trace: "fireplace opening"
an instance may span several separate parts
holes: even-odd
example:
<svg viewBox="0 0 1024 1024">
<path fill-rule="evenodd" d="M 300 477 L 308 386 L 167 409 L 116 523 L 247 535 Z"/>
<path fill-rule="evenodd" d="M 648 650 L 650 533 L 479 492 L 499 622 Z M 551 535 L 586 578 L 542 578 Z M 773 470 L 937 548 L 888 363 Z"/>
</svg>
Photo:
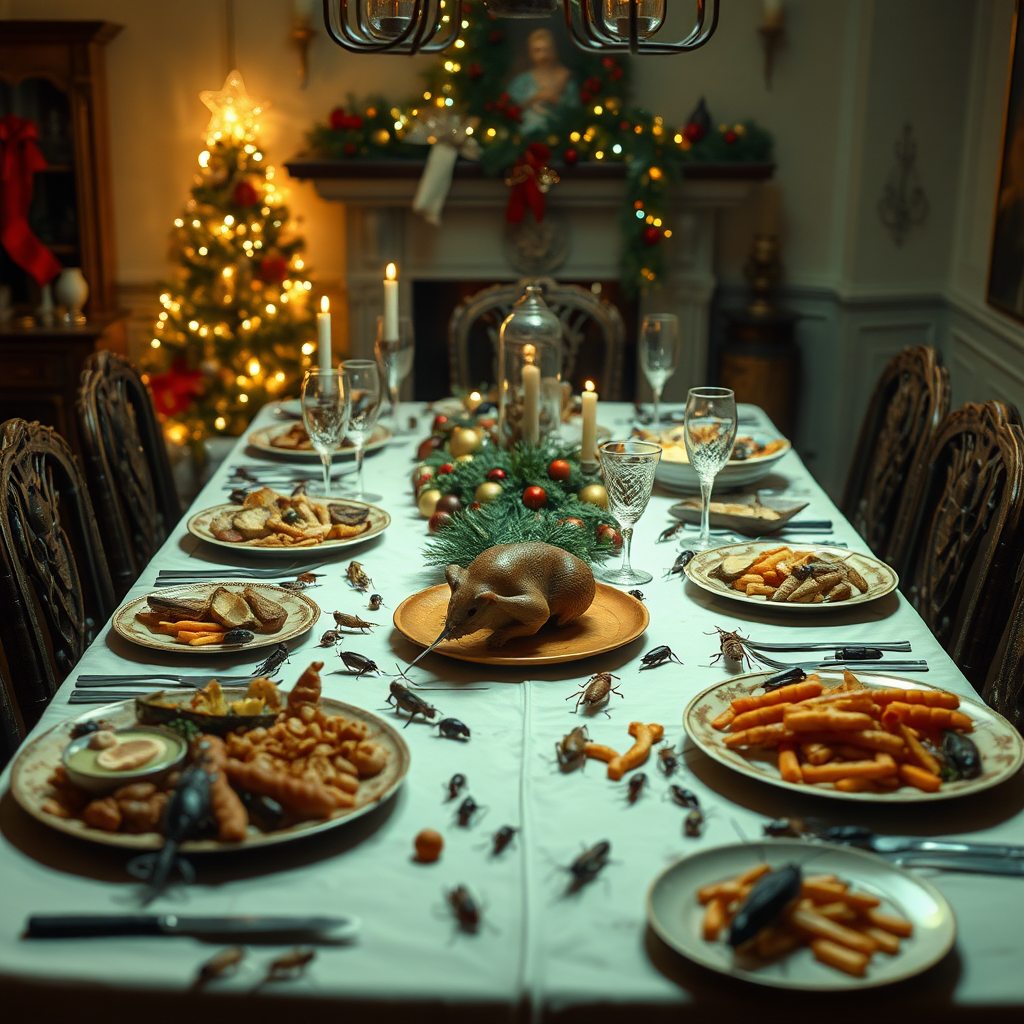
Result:
<svg viewBox="0 0 1024 1024">
<path fill-rule="evenodd" d="M 455 309 L 465 300 L 493 284 L 508 282 L 480 281 L 414 280 L 412 284 L 414 326 L 416 350 L 413 374 L 413 399 L 420 401 L 432 401 L 451 394 L 451 379 L 448 340 L 448 324 Z M 588 324 L 570 377 L 574 392 L 582 392 L 586 380 L 593 380 L 601 396 L 607 400 L 634 400 L 636 393 L 636 350 L 639 307 L 637 302 L 626 297 L 618 281 L 612 280 L 595 281 L 590 279 L 560 282 L 576 284 L 598 294 L 618 309 L 625 325 L 625 341 L 619 381 L 602 380 L 605 355 L 601 334 L 595 324 Z M 489 329 L 496 329 L 498 325 L 480 322 L 474 325 L 470 337 L 470 369 L 474 387 L 496 384 L 496 353 L 490 339 Z"/>
</svg>

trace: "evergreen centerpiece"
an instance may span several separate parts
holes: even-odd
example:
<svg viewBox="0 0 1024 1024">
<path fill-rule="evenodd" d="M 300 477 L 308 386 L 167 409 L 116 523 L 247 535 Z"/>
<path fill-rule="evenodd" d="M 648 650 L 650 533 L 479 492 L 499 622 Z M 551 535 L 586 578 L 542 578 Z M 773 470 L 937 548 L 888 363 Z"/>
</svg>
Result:
<svg viewBox="0 0 1024 1024">
<path fill-rule="evenodd" d="M 213 114 L 205 133 L 206 149 L 199 154 L 199 172 L 184 211 L 175 221 L 170 245 L 178 267 L 175 284 L 161 294 L 161 311 L 143 365 L 169 438 L 199 448 L 204 438 L 212 434 L 240 435 L 257 409 L 267 400 L 296 391 L 314 348 L 314 321 L 307 302 L 311 286 L 300 254 L 304 246 L 257 142 L 259 105 L 248 96 L 238 71 L 230 73 L 222 91 L 200 94 Z"/>
</svg>

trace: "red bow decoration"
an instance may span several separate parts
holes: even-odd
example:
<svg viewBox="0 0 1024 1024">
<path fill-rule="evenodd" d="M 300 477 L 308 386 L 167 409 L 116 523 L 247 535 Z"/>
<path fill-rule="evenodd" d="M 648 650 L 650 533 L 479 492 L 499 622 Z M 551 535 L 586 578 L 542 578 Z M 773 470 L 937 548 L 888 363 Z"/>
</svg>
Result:
<svg viewBox="0 0 1024 1024">
<path fill-rule="evenodd" d="M 544 143 L 532 143 L 518 159 L 505 183 L 511 188 L 506 214 L 507 222 L 517 224 L 523 221 L 528 206 L 538 224 L 544 220 L 546 203 L 545 195 L 552 185 L 560 180 L 558 174 L 546 165 L 551 156 L 551 148 Z"/>
<path fill-rule="evenodd" d="M 62 265 L 32 231 L 27 218 L 32 196 L 33 175 L 48 166 L 35 140 L 39 137 L 38 127 L 33 122 L 13 114 L 0 118 L 0 242 L 15 263 L 30 274 L 41 287 L 53 279 L 62 269 Z"/>
<path fill-rule="evenodd" d="M 149 383 L 154 399 L 155 408 L 162 416 L 177 416 L 186 411 L 195 399 L 203 395 L 202 374 L 199 370 L 189 370 L 184 359 L 176 359 L 166 373 L 151 377 Z"/>
</svg>

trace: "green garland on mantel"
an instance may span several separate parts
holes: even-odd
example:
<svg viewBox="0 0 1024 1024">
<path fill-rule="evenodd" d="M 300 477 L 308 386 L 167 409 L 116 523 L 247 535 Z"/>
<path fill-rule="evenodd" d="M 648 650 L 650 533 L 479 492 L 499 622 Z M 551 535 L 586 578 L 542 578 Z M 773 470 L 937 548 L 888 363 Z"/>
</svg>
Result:
<svg viewBox="0 0 1024 1024">
<path fill-rule="evenodd" d="M 684 127 L 668 126 L 663 119 L 628 103 L 629 64 L 616 58 L 576 52 L 571 68 L 581 103 L 554 116 L 543 131 L 523 132 L 521 110 L 504 91 L 514 59 L 513 45 L 499 20 L 490 15 L 475 1 L 466 3 L 461 46 L 448 48 L 425 74 L 427 87 L 421 99 L 399 106 L 379 95 L 360 102 L 349 96 L 348 109 L 335 108 L 327 124 L 317 124 L 306 136 L 313 156 L 341 160 L 370 160 L 384 157 L 424 161 L 425 147 L 404 141 L 407 131 L 427 104 L 448 108 L 461 116 L 481 118 L 474 134 L 482 150 L 480 165 L 488 176 L 500 176 L 513 166 L 531 144 L 548 146 L 555 167 L 587 161 L 625 164 L 626 190 L 620 221 L 622 240 L 619 275 L 627 294 L 644 293 L 661 284 L 665 273 L 664 239 L 670 238 L 670 189 L 683 179 L 687 165 L 761 163 L 771 160 L 772 136 L 752 122 L 714 125 L 702 100 Z"/>
</svg>

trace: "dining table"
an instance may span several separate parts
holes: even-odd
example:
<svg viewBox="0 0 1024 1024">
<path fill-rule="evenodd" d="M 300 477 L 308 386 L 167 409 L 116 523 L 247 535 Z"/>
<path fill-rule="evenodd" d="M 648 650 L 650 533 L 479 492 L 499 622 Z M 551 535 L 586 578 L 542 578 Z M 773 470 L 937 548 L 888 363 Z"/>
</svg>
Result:
<svg viewBox="0 0 1024 1024">
<path fill-rule="evenodd" d="M 683 732 L 682 713 L 696 693 L 747 668 L 719 659 L 718 627 L 767 642 L 801 639 L 855 645 L 906 638 L 929 669 L 922 682 L 980 699 L 900 591 L 867 603 L 792 616 L 724 599 L 669 571 L 692 531 L 659 543 L 678 497 L 656 486 L 633 537 L 632 563 L 655 577 L 640 589 L 651 620 L 644 634 L 625 646 L 594 658 L 537 667 L 485 665 L 430 653 L 409 672 L 420 695 L 471 729 L 469 741 L 445 739 L 430 720 L 407 721 L 386 704 L 389 679 L 421 651 L 392 625 L 392 611 L 409 595 L 444 581 L 441 570 L 423 564 L 428 524 L 417 512 L 411 481 L 418 443 L 431 431 L 432 408 L 406 403 L 401 431 L 365 462 L 366 484 L 392 518 L 388 529 L 358 546 L 300 556 L 323 574 L 306 593 L 323 611 L 313 630 L 289 643 L 289 659 L 277 674 L 286 690 L 312 661 L 324 661 L 323 694 L 381 715 L 399 728 L 411 752 L 411 767 L 399 791 L 368 814 L 327 831 L 275 846 L 194 856 L 195 882 L 170 886 L 145 912 L 176 915 L 353 914 L 362 924 L 354 941 L 320 947 L 304 970 L 282 980 L 266 980 L 267 965 L 290 946 L 250 944 L 237 972 L 199 985 L 196 972 L 222 946 L 187 937 L 26 938 L 26 919 L 35 914 L 141 913 L 140 884 L 125 871 L 129 852 L 70 838 L 26 814 L 9 792 L 11 765 L 0 779 L 0 1010 L 6 1021 L 229 1020 L 508 1020 L 592 1024 L 596 1021 L 826 1021 L 1019 1022 L 1024 1016 L 1024 878 L 912 868 L 941 892 L 956 915 L 956 939 L 950 952 L 926 971 L 886 987 L 828 993 L 770 989 L 709 970 L 674 952 L 650 928 L 645 909 L 652 881 L 678 858 L 740 842 L 764 845 L 764 824 L 779 817 L 804 817 L 898 834 L 1024 845 L 1024 776 L 955 800 L 892 804 L 823 799 L 750 779 L 707 757 Z M 306 467 L 315 488 L 320 466 L 254 452 L 243 435 L 129 592 L 128 601 L 153 592 L 159 570 L 280 567 L 285 580 L 289 562 L 210 546 L 186 530 L 193 512 L 226 502 L 239 466 L 268 481 Z M 130 678 L 157 670 L 234 676 L 253 672 L 262 651 L 203 652 L 187 658 L 132 645 L 106 623 L 54 697 L 29 739 L 86 710 L 68 702 L 81 673 L 118 674 L 141 695 L 148 685 Z M 661 723 L 680 760 L 671 780 L 650 760 L 647 789 L 634 804 L 594 760 L 573 773 L 559 770 L 555 744 L 577 724 L 586 724 L 591 740 L 625 750 L 629 721 Z M 791 449 L 757 485 L 761 492 L 808 503 L 780 543 L 836 543 L 867 554 L 869 548 Z M 370 658 L 380 670 L 358 676 L 319 641 L 335 610 L 359 615 L 375 626 L 345 638 L 341 648 Z M 600 671 L 617 677 L 606 713 L 575 711 L 573 696 Z M 568 868 L 584 849 L 608 840 L 609 862 L 591 883 L 573 888 Z M 482 920 L 474 935 L 458 928 L 446 895 L 463 884 L 478 900 Z M 673 781 L 697 794 L 705 816 L 702 835 L 686 836 L 682 811 L 667 794 Z M 469 827 L 458 827 L 446 785 L 459 772 L 480 809 Z M 626 438 L 635 420 L 632 404 L 601 402 L 598 420 L 613 438 Z M 350 586 L 344 571 L 353 557 L 362 563 L 385 607 L 369 613 L 366 594 Z M 413 837 L 428 827 L 444 836 L 443 854 L 433 865 L 414 860 Z M 742 406 L 739 433 L 775 430 L 761 409 Z M 667 644 L 679 660 L 640 670 L 642 655 Z M 799 519 L 832 520 L 828 534 L 799 534 Z M 506 849 L 495 855 L 493 837 L 505 825 L 518 830 Z M 335 460 L 339 495 L 349 484 L 351 463 Z M 252 429 L 279 423 L 273 406 L 258 412 Z"/>
</svg>

